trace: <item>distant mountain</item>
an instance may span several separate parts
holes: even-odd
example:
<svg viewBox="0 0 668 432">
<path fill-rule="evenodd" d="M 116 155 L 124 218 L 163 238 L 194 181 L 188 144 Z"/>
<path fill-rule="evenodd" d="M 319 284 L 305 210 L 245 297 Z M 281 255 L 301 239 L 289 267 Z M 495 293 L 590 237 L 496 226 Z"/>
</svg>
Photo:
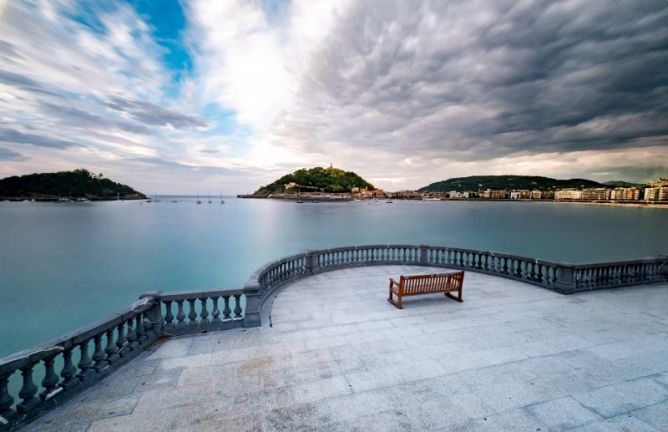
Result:
<svg viewBox="0 0 668 432">
<path fill-rule="evenodd" d="M 309 169 L 301 169 L 286 175 L 271 183 L 258 189 L 253 195 L 259 197 L 268 195 L 272 193 L 281 193 L 286 192 L 285 185 L 295 183 L 295 187 L 287 191 L 288 193 L 293 192 L 310 192 L 322 190 L 326 192 L 335 193 L 350 192 L 353 187 L 374 189 L 374 186 L 355 173 L 341 170 L 336 168 L 328 168 L 316 167 Z"/>
<path fill-rule="evenodd" d="M 594 188 L 611 187 L 594 181 L 583 179 L 573 179 L 563 180 L 537 176 L 503 175 L 499 176 L 474 176 L 453 178 L 433 183 L 418 190 L 420 192 L 466 191 L 473 191 L 489 189 L 505 190 L 511 190 L 515 189 L 522 190 L 552 190 L 566 188 Z"/>
<path fill-rule="evenodd" d="M 102 175 L 95 175 L 84 169 L 78 169 L 73 171 L 50 173 L 44 173 L 10 177 L 0 180 L 0 197 L 11 198 L 56 199 L 60 197 L 85 198 L 96 200 L 101 199 L 114 199 L 118 196 L 123 199 L 145 199 L 145 195 L 127 186 L 102 177 Z"/>
</svg>

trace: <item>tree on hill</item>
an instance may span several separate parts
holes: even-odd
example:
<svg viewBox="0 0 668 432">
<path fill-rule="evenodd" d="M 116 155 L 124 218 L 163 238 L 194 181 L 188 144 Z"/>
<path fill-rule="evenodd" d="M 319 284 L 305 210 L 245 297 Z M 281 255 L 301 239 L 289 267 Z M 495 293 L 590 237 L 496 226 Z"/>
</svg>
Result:
<svg viewBox="0 0 668 432">
<path fill-rule="evenodd" d="M 0 196 L 9 197 L 52 198 L 62 196 L 77 198 L 82 197 L 97 199 L 108 199 L 117 197 L 126 198 L 146 198 L 143 194 L 128 186 L 103 178 L 102 174 L 96 175 L 85 169 L 78 169 L 71 171 L 52 173 L 42 173 L 10 177 L 0 180 Z"/>
<path fill-rule="evenodd" d="M 265 196 L 272 193 L 280 193 L 285 191 L 285 184 L 294 183 L 298 185 L 296 192 L 302 187 L 311 188 L 314 190 L 323 190 L 330 193 L 337 193 L 350 192 L 352 188 L 356 187 L 361 188 L 374 189 L 374 186 L 355 173 L 346 171 L 331 167 L 328 168 L 317 167 L 309 169 L 302 168 L 290 174 L 285 175 L 272 183 L 258 189 L 254 194 L 258 196 Z"/>
</svg>

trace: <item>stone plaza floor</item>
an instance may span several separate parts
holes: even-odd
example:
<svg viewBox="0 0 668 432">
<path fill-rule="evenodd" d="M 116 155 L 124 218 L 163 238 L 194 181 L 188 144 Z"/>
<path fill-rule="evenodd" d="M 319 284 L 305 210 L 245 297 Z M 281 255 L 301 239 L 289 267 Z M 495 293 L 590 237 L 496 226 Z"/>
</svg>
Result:
<svg viewBox="0 0 668 432">
<path fill-rule="evenodd" d="M 406 274 L 444 272 L 423 267 L 389 266 L 348 269 L 325 273 L 289 284 L 278 295 L 271 311 L 271 328 L 266 318 L 262 328 L 227 331 L 165 339 L 97 385 L 25 428 L 31 431 L 391 431 L 668 431 L 668 285 L 645 286 L 564 296 L 529 284 L 468 272 L 464 282 L 464 304 L 438 294 L 407 298 L 401 311 L 386 302 L 388 278 Z"/>
</svg>

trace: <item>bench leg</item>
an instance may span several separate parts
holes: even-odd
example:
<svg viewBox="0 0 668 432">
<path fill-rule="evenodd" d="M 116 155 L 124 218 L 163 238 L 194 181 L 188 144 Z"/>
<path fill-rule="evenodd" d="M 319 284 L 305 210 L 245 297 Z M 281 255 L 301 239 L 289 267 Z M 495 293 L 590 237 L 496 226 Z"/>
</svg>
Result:
<svg viewBox="0 0 668 432">
<path fill-rule="evenodd" d="M 460 289 L 459 288 L 457 297 L 456 297 L 449 292 L 445 292 L 445 296 L 446 296 L 455 300 L 459 302 L 463 302 L 462 293 L 462 289 Z"/>
<path fill-rule="evenodd" d="M 401 298 L 401 296 L 397 295 L 397 301 L 394 300 L 393 297 L 391 290 L 389 295 L 388 302 L 400 309 L 403 309 Z"/>
<path fill-rule="evenodd" d="M 399 300 L 395 302 L 394 298 L 393 300 L 392 282 L 390 281 L 389 289 L 388 302 L 392 304 L 396 307 L 400 309 L 404 308 L 403 307 L 401 303 L 401 296 L 397 294 L 397 299 Z"/>
</svg>

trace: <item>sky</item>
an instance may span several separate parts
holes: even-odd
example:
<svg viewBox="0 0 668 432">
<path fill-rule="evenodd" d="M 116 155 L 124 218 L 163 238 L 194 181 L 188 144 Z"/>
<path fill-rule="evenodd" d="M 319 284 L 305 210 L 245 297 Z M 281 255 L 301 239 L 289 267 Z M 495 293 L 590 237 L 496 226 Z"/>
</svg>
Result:
<svg viewBox="0 0 668 432">
<path fill-rule="evenodd" d="M 289 0 L 147 1 L 0 0 L 0 176 L 85 168 L 150 194 L 232 194 L 250 192 L 286 173 L 304 167 L 329 165 L 355 172 L 385 190 L 414 189 L 445 178 L 472 175 L 528 174 L 563 178 L 582 177 L 602 181 L 616 180 L 641 181 L 668 175 L 668 8 L 666 0 L 564 1 L 513 0 L 421 1 Z"/>
</svg>

